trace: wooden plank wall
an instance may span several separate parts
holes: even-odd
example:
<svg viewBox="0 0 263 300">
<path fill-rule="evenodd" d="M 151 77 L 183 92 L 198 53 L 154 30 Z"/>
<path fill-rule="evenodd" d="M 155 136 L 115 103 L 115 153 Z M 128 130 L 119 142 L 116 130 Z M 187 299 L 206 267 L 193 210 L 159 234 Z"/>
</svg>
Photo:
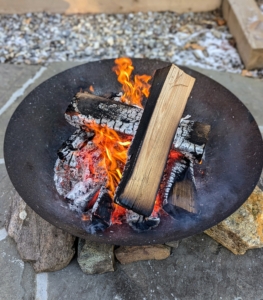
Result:
<svg viewBox="0 0 263 300">
<path fill-rule="evenodd" d="M 117 0 L 44 0 L 0 0 L 0 13 L 16 13 L 20 14 L 30 12 L 44 12 L 73 14 L 78 13 L 120 13 L 156 11 L 166 11 L 168 10 L 180 13 L 191 11 L 196 12 L 213 10 L 221 6 L 221 0 L 161 0 L 125 0 L 121 1 Z"/>
</svg>

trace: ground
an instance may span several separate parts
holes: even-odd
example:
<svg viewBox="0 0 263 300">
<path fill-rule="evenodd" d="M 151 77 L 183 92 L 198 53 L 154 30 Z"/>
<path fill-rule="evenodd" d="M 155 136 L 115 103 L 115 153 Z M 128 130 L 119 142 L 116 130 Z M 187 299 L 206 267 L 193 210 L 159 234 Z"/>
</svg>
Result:
<svg viewBox="0 0 263 300">
<path fill-rule="evenodd" d="M 236 256 L 204 234 L 200 234 L 181 241 L 178 248 L 173 250 L 172 256 L 163 261 L 150 261 L 138 262 L 124 266 L 117 263 L 115 272 L 101 275 L 85 275 L 80 269 L 75 258 L 64 270 L 50 273 L 35 274 L 30 264 L 22 262 L 17 252 L 15 244 L 11 238 L 7 237 L 4 227 L 4 215 L 8 209 L 10 198 L 15 191 L 6 173 L 2 148 L 5 129 L 12 114 L 27 93 L 40 83 L 51 76 L 63 70 L 78 64 L 77 62 L 52 63 L 45 67 L 35 66 L 0 64 L 0 127 L 0 244 L 0 300 L 39 299 L 43 300 L 72 299 L 101 299 L 105 300 L 154 299 L 202 300 L 206 299 L 217 300 L 245 300 L 249 299 L 262 300 L 263 296 L 262 277 L 263 249 L 249 250 L 244 256 Z M 263 133 L 263 84 L 262 79 L 254 79 L 242 77 L 241 75 L 202 69 L 196 69 L 221 83 L 233 92 L 250 110 L 256 119 L 261 130 Z"/>
</svg>

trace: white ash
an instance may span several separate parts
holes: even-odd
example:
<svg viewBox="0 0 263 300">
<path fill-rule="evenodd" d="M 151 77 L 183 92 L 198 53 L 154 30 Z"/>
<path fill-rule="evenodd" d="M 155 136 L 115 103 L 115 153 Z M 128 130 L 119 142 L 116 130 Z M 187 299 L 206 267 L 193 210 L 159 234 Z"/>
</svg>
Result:
<svg viewBox="0 0 263 300">
<path fill-rule="evenodd" d="M 172 166 L 170 171 L 169 174 L 165 175 L 168 177 L 164 180 L 166 183 L 164 187 L 163 198 L 163 204 L 167 204 L 168 202 L 168 198 L 171 190 L 176 180 L 176 178 L 180 177 L 180 176 L 185 170 L 188 166 L 186 160 L 182 159 L 180 161 L 176 161 L 173 166 Z"/>
<path fill-rule="evenodd" d="M 45 64 L 58 61 L 90 61 L 127 56 L 129 57 L 159 59 L 172 62 L 178 64 L 238 73 L 244 68 L 239 55 L 235 47 L 233 38 L 229 31 L 227 26 L 219 26 L 214 18 L 222 16 L 220 11 L 202 13 L 189 13 L 179 14 L 172 12 L 155 12 L 105 15 L 105 14 L 67 15 L 40 13 L 17 15 L 1 15 L 0 22 L 0 63 L 29 64 Z M 186 45 L 190 43 L 199 45 L 202 49 L 195 49 Z M 253 76 L 263 76 L 262 70 L 252 72 Z"/>
<path fill-rule="evenodd" d="M 68 140 L 67 142 L 71 141 L 74 147 L 65 146 L 66 150 L 60 150 L 64 155 L 62 159 L 58 158 L 55 164 L 55 170 L 54 179 L 56 188 L 59 194 L 69 200 L 70 209 L 80 212 L 84 209 L 86 205 L 91 198 L 98 190 L 102 186 L 106 184 L 107 179 L 106 172 L 103 168 L 99 166 L 99 160 L 100 152 L 91 141 L 85 144 L 85 135 L 82 130 L 77 130 Z M 89 162 L 86 158 L 87 153 L 89 154 L 94 166 L 96 169 L 96 175 L 91 179 L 90 166 Z"/>
<path fill-rule="evenodd" d="M 132 229 L 138 232 L 148 231 L 153 229 L 157 227 L 158 226 L 160 222 L 160 218 L 154 215 L 156 215 L 157 214 L 153 214 L 149 217 L 145 217 L 136 213 L 131 210 L 126 210 L 126 220 L 130 227 L 131 225 Z"/>
<path fill-rule="evenodd" d="M 79 111 L 76 98 L 74 96 L 71 106 L 74 107 L 74 112 L 66 112 L 65 117 L 68 123 L 77 128 L 88 127 L 89 124 L 95 122 L 99 125 L 106 125 L 110 128 L 125 134 L 134 135 L 138 128 L 141 117 L 142 117 L 143 109 L 139 107 L 135 106 L 120 106 L 119 103 L 112 99 L 111 104 L 107 103 L 108 104 L 100 103 L 98 106 L 98 110 L 100 110 L 100 119 L 96 119 L 92 114 L 92 111 L 86 113 L 86 115 L 81 114 Z M 114 117 L 108 112 L 114 111 Z"/>
<path fill-rule="evenodd" d="M 180 152 L 184 154 L 189 156 L 190 153 L 196 153 L 197 155 L 201 155 L 203 154 L 205 145 L 199 145 L 189 142 L 190 134 L 191 133 L 193 129 L 194 121 L 188 119 L 191 117 L 188 114 L 186 117 L 182 118 L 178 127 L 176 133 L 173 143 L 174 148 L 180 150 Z"/>
</svg>

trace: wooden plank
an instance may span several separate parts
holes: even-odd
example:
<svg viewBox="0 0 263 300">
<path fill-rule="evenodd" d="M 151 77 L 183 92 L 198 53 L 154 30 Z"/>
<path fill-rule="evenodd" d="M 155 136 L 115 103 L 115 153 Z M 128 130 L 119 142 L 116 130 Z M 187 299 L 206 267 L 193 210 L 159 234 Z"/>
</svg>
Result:
<svg viewBox="0 0 263 300">
<path fill-rule="evenodd" d="M 243 61 L 247 69 L 262 68 L 263 66 L 263 16 L 254 0 L 244 0 L 240 1 L 234 0 L 223 0 L 223 14 L 228 24 L 230 31 L 234 37 L 236 41 L 238 50 Z"/>
<path fill-rule="evenodd" d="M 165 68 L 157 70 L 155 74 L 148 101 L 144 110 L 140 124 L 129 151 L 129 159 L 126 165 L 121 182 L 116 192 L 115 198 L 115 202 L 136 212 L 142 215 L 149 216 L 151 215 L 158 190 L 172 141 L 185 107 L 187 101 L 195 81 L 194 78 L 186 74 L 175 65 L 172 65 Z"/>
<path fill-rule="evenodd" d="M 31 12 L 42 12 L 74 14 L 79 13 L 128 13 L 133 12 L 164 11 L 170 10 L 171 11 L 175 11 L 179 13 L 189 12 L 189 11 L 193 12 L 210 11 L 219 8 L 221 4 L 221 0 L 190 0 L 186 1 L 180 0 L 165 0 L 161 1 L 157 0 L 127 0 L 123 1 L 113 0 L 55 0 L 57 1 L 49 0 L 41 1 L 43 0 L 12 0 L 8 1 L 4 0 L 0 0 L 0 13 L 17 13 L 19 14 Z"/>
</svg>

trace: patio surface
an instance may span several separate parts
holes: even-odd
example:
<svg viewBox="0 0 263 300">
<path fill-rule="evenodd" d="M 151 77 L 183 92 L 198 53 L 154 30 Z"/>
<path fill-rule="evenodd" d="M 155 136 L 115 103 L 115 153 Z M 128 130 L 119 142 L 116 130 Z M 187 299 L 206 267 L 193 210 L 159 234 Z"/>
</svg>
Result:
<svg viewBox="0 0 263 300">
<path fill-rule="evenodd" d="M 244 256 L 236 256 L 206 235 L 201 234 L 182 240 L 179 245 L 168 259 L 161 261 L 145 261 L 123 266 L 117 263 L 115 272 L 101 275 L 85 275 L 80 269 L 75 258 L 64 270 L 51 273 L 36 274 L 29 263 L 24 263 L 20 258 L 13 240 L 7 236 L 4 227 L 4 220 L 11 198 L 16 192 L 9 179 L 5 167 L 2 148 L 5 130 L 11 115 L 22 100 L 30 91 L 43 81 L 57 73 L 78 64 L 74 62 L 63 62 L 61 63 L 53 63 L 46 67 L 35 66 L 0 64 L 0 205 L 0 300 L 40 299 L 44 300 L 73 299 L 84 300 L 109 299 L 120 300 L 147 299 L 208 300 L 263 300 L 262 270 L 263 266 L 263 249 L 248 250 Z M 263 133 L 263 80 L 246 78 L 239 75 L 195 68 L 195 69 L 221 83 L 236 95 L 251 111 Z"/>
</svg>

